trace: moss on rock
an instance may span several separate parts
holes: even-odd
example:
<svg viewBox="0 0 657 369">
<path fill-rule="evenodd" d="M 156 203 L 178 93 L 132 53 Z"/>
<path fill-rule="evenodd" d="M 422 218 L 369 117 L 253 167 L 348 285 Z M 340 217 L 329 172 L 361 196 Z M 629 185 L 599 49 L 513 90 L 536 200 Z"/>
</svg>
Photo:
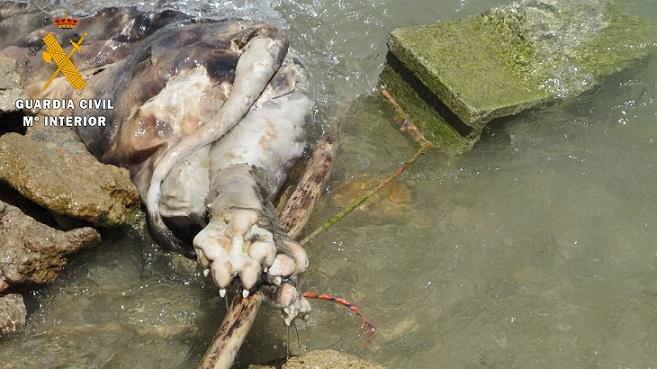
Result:
<svg viewBox="0 0 657 369">
<path fill-rule="evenodd" d="M 608 76 L 629 66 L 634 62 L 650 54 L 656 49 L 657 29 L 654 25 L 639 18 L 622 14 L 613 3 L 603 0 L 563 0 L 558 2 L 550 0 L 532 1 L 527 0 L 491 10 L 479 15 L 454 21 L 396 29 L 389 36 L 388 45 L 392 55 L 417 78 L 420 86 L 412 85 L 415 90 L 427 89 L 462 123 L 472 128 L 469 139 L 474 138 L 489 121 L 498 117 L 513 115 L 532 107 L 561 98 L 578 95 L 598 85 Z M 434 113 L 426 103 L 428 98 L 414 94 L 401 82 L 404 78 L 391 78 L 391 68 L 386 67 L 381 78 L 403 107 L 416 117 L 416 123 L 435 142 L 441 141 L 436 135 L 447 135 L 442 141 L 452 141 L 454 133 L 439 123 L 445 119 L 427 116 Z M 389 63 L 395 71 L 394 63 Z"/>
<path fill-rule="evenodd" d="M 468 150 L 475 141 L 458 133 L 453 126 L 446 122 L 434 108 L 420 96 L 419 92 L 413 88 L 411 84 L 404 80 L 400 74 L 389 65 L 386 64 L 381 75 L 381 81 L 387 89 L 394 92 L 395 99 L 403 108 L 405 112 L 409 117 L 420 129 L 426 138 L 436 146 L 440 150 L 450 154 L 458 154 Z"/>
</svg>

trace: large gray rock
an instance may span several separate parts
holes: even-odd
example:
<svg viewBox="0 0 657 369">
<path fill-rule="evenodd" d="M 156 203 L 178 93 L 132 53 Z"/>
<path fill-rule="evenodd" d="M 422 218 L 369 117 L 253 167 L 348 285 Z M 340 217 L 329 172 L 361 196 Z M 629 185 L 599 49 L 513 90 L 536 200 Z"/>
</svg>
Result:
<svg viewBox="0 0 657 369">
<path fill-rule="evenodd" d="M 0 297 L 0 336 L 14 333 L 21 329 L 25 325 L 27 312 L 22 296 L 18 294 L 8 294 L 8 295 Z"/>
<path fill-rule="evenodd" d="M 61 231 L 39 222 L 26 215 L 19 209 L 0 201 L 0 292 L 11 285 L 24 284 L 38 284 L 50 282 L 55 278 L 66 262 L 65 256 L 81 249 L 100 242 L 100 235 L 95 229 L 88 227 L 79 228 L 68 231 Z"/>
</svg>

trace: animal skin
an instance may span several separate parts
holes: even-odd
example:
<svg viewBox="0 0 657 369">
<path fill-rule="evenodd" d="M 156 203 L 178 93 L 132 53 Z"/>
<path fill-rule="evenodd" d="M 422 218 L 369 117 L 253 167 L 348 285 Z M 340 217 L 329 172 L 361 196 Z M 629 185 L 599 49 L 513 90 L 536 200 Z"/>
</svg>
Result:
<svg viewBox="0 0 657 369">
<path fill-rule="evenodd" d="M 145 13 L 132 8 L 109 8 L 82 19 L 74 30 L 59 30 L 52 25 L 52 20 L 18 3 L 0 3 L 0 55 L 16 59 L 25 90 L 32 99 L 111 99 L 114 110 L 79 110 L 64 112 L 79 116 L 105 115 L 108 119 L 105 127 L 78 127 L 76 132 L 91 152 L 104 162 L 127 167 L 144 201 L 153 238 L 164 248 L 192 256 L 210 273 L 222 296 L 235 279 L 245 297 L 261 283 L 278 287 L 271 297 L 275 306 L 284 308 L 302 304 L 289 311 L 306 311 L 308 307 L 293 286 L 296 276 L 307 268 L 308 260 L 304 250 L 280 230 L 272 201 L 285 181 L 289 170 L 304 150 L 312 101 L 307 74 L 302 64 L 290 48 L 284 31 L 267 23 L 237 19 L 223 20 L 197 19 L 175 11 Z M 86 31 L 83 52 L 71 58 L 88 84 L 81 92 L 74 90 L 60 74 L 45 91 L 43 85 L 54 71 L 54 66 L 46 64 L 39 55 L 43 49 L 42 36 L 52 31 L 66 51 L 69 40 L 78 40 Z M 201 230 L 193 237 L 192 248 L 170 230 Z M 62 114 L 62 111 L 42 111 L 47 114 Z"/>
</svg>

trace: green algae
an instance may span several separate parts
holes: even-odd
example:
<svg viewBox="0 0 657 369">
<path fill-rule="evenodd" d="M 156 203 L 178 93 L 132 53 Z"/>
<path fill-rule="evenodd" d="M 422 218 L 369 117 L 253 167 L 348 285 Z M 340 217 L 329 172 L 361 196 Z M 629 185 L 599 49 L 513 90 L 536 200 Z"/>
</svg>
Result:
<svg viewBox="0 0 657 369">
<path fill-rule="evenodd" d="M 587 45 L 575 50 L 572 55 L 572 64 L 580 66 L 585 73 L 599 77 L 596 84 L 602 82 L 600 77 L 605 77 L 626 68 L 636 61 L 652 53 L 657 46 L 657 28 L 653 24 L 648 24 L 638 17 L 633 17 L 622 14 L 615 9 L 610 14 L 609 24 L 598 37 L 594 39 Z"/>
<path fill-rule="evenodd" d="M 484 38 L 480 37 L 483 22 L 475 22 L 473 17 L 458 21 L 426 26 L 412 27 L 394 30 L 391 34 L 388 42 L 391 52 L 425 85 L 466 124 L 476 128 L 481 128 L 494 117 L 515 114 L 549 97 L 545 92 L 532 88 L 514 70 L 506 53 L 501 52 L 499 45 L 494 45 Z"/>
<path fill-rule="evenodd" d="M 434 108 L 424 101 L 415 89 L 407 82 L 402 77 L 402 76 L 389 65 L 385 65 L 380 78 L 383 85 L 390 91 L 394 91 L 395 100 L 403 107 L 404 111 L 422 132 L 427 140 L 429 140 L 439 150 L 449 154 L 459 154 L 470 149 L 475 140 L 468 137 L 464 137 L 452 126 L 443 119 L 440 115 L 435 112 Z"/>
<path fill-rule="evenodd" d="M 639 18 L 622 14 L 614 4 L 600 0 L 566 0 L 553 4 L 526 2 L 492 9 L 479 15 L 454 21 L 395 29 L 389 36 L 388 45 L 391 52 L 427 88 L 465 124 L 479 132 L 491 119 L 516 114 L 529 108 L 558 99 L 578 95 L 598 85 L 608 76 L 625 68 L 654 51 L 656 45 L 657 29 L 654 25 Z M 400 91 L 390 88 L 394 96 L 409 95 L 403 86 Z M 439 118 L 427 119 L 428 123 L 415 122 L 425 129 Z M 422 110 L 422 102 L 416 100 L 417 109 Z M 413 109 L 407 100 L 404 109 Z"/>
</svg>

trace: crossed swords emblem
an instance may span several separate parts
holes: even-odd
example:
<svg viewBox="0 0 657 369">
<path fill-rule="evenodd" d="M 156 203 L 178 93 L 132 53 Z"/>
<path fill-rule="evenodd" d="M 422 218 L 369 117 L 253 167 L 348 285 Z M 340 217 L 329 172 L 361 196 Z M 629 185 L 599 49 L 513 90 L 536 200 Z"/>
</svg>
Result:
<svg viewBox="0 0 657 369">
<path fill-rule="evenodd" d="M 42 38 L 48 50 L 43 52 L 42 57 L 45 62 L 51 64 L 53 60 L 57 66 L 57 70 L 51 75 L 48 81 L 44 84 L 43 89 L 46 90 L 51 83 L 59 74 L 61 72 L 72 86 L 78 90 L 82 90 L 86 86 L 86 82 L 75 66 L 71 61 L 71 58 L 75 52 L 83 52 L 81 46 L 88 34 L 84 33 L 77 42 L 69 40 L 72 46 L 71 50 L 67 54 L 63 49 L 55 37 L 50 31 Z"/>
</svg>

